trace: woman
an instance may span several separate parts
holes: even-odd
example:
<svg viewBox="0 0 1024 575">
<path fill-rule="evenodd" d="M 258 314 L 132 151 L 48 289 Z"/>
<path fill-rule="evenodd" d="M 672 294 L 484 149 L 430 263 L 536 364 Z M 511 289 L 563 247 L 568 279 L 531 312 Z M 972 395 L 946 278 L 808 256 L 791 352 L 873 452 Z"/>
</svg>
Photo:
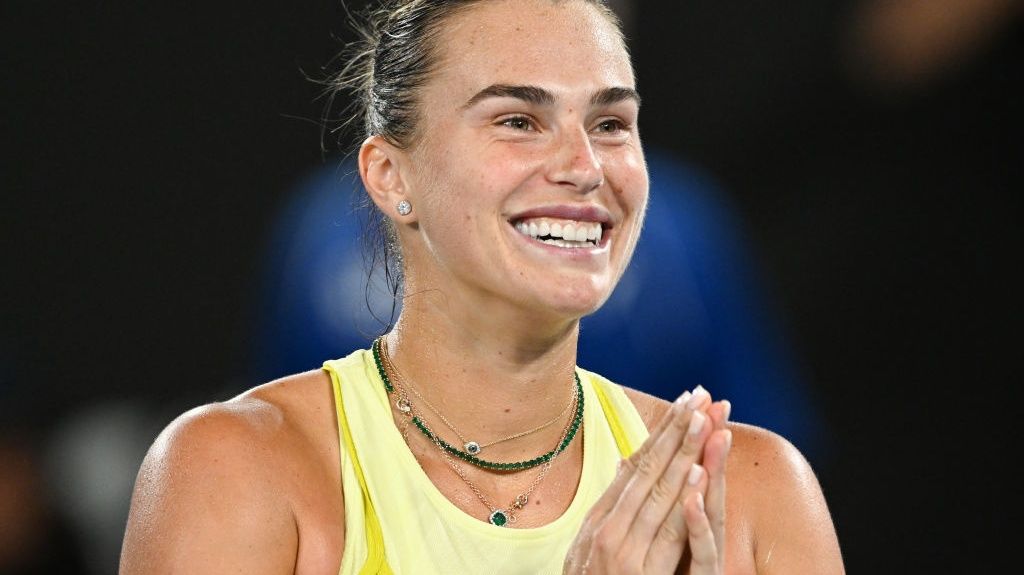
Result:
<svg viewBox="0 0 1024 575">
<path fill-rule="evenodd" d="M 400 247 L 404 305 L 394 329 L 368 349 L 325 364 L 325 368 L 265 384 L 224 403 L 204 406 L 183 415 L 158 437 L 140 471 L 123 549 L 121 573 L 357 573 L 837 573 L 843 570 L 836 537 L 820 488 L 805 461 L 788 442 L 766 431 L 727 422 L 730 405 L 698 387 L 671 403 L 618 386 L 574 366 L 580 318 L 604 303 L 628 262 L 643 222 L 648 183 L 637 128 L 639 100 L 627 51 L 613 15 L 596 0 L 408 1 L 388 5 L 372 17 L 366 50 L 352 61 L 350 81 L 363 99 L 367 136 L 357 155 L 362 181 Z"/>
</svg>

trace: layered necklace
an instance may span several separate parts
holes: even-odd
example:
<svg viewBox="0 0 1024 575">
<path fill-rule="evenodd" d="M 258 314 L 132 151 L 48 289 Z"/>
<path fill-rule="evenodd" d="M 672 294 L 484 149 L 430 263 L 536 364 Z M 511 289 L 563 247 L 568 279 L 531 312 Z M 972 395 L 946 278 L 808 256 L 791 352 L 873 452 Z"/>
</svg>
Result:
<svg viewBox="0 0 1024 575">
<path fill-rule="evenodd" d="M 583 394 L 579 376 L 574 372 L 574 393 L 565 409 L 555 418 L 532 429 L 484 444 L 468 440 L 400 374 L 391 360 L 384 339 L 380 336 L 371 347 L 377 369 L 388 394 L 396 397 L 395 406 L 398 411 L 409 418 L 414 426 L 429 440 L 437 446 L 444 460 L 467 485 L 490 512 L 488 520 L 492 525 L 501 526 L 517 521 L 517 513 L 524 508 L 533 492 L 550 470 L 556 457 L 564 451 L 572 441 L 582 423 L 583 411 Z M 530 460 L 511 462 L 493 462 L 480 459 L 476 456 L 483 448 L 531 434 L 550 426 L 563 417 L 574 404 L 576 408 L 574 417 L 567 422 L 554 449 Z M 465 471 L 452 457 L 456 457 L 482 468 L 503 471 L 518 471 L 541 466 L 540 471 L 525 491 L 516 496 L 506 508 L 496 507 L 468 477 Z M 462 441 L 464 450 L 460 450 L 442 439 L 427 426 L 409 395 L 409 390 L 449 427 Z"/>
</svg>

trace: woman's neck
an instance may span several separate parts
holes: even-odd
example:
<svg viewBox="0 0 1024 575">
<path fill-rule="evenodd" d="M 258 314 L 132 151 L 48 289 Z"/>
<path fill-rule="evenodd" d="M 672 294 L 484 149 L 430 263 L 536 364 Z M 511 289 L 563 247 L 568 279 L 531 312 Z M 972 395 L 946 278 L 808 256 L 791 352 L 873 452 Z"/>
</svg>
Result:
<svg viewBox="0 0 1024 575">
<path fill-rule="evenodd" d="M 450 421 L 485 440 L 503 437 L 540 425 L 558 415 L 572 396 L 578 332 L 578 320 L 544 323 L 515 310 L 489 309 L 483 314 L 474 307 L 456 305 L 437 293 L 428 292 L 406 298 L 401 316 L 386 341 L 393 362 L 403 377 Z M 550 443 L 549 435 L 557 435 L 561 426 L 555 425 L 533 438 L 539 443 Z M 515 444 L 501 449 L 517 452 Z M 533 441 L 517 441 L 520 447 Z"/>
</svg>

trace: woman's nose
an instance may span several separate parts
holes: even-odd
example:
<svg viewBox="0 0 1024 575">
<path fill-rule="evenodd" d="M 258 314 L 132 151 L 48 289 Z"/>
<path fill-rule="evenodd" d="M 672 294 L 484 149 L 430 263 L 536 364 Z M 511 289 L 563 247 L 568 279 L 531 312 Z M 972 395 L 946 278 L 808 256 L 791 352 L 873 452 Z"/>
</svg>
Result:
<svg viewBox="0 0 1024 575">
<path fill-rule="evenodd" d="M 585 130 L 580 128 L 566 131 L 557 140 L 550 161 L 549 179 L 557 185 L 570 187 L 581 193 L 588 193 L 601 185 L 604 179 L 603 168 L 590 139 Z"/>
</svg>

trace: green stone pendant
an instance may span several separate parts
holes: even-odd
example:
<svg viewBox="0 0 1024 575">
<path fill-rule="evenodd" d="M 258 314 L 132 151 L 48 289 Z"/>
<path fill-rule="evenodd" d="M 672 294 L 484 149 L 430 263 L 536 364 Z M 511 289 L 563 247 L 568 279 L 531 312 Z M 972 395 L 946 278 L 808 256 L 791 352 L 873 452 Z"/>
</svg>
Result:
<svg viewBox="0 0 1024 575">
<path fill-rule="evenodd" d="M 508 517 L 505 511 L 500 509 L 495 509 L 489 517 L 489 522 L 494 525 L 500 527 L 505 526 L 508 521 Z"/>
</svg>

